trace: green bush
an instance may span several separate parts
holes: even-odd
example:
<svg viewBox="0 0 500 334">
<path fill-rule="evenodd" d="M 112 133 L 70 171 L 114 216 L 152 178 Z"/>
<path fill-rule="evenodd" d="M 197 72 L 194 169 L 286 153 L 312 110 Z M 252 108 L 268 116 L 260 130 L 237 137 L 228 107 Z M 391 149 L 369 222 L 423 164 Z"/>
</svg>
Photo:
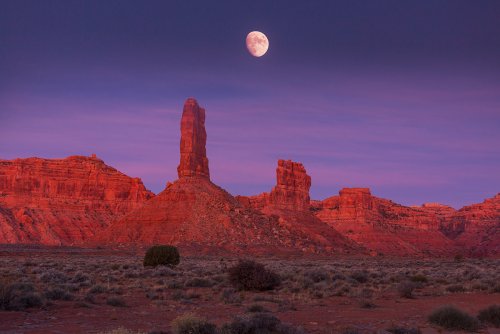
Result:
<svg viewBox="0 0 500 334">
<path fill-rule="evenodd" d="M 151 266 L 155 267 L 159 265 L 164 265 L 172 267 L 178 265 L 180 261 L 180 256 L 178 251 L 176 247 L 168 245 L 157 245 L 159 246 L 154 246 L 148 249 L 145 256 L 144 261 L 144 266 Z"/>
<path fill-rule="evenodd" d="M 492 305 L 487 308 L 480 311 L 478 315 L 478 318 L 481 322 L 490 324 L 496 327 L 500 327 L 500 305 Z"/>
<path fill-rule="evenodd" d="M 200 318 L 193 314 L 188 313 L 174 319 L 171 324 L 173 334 L 216 334 L 216 326 L 202 318 Z"/>
<path fill-rule="evenodd" d="M 452 306 L 444 306 L 434 311 L 428 318 L 429 322 L 437 325 L 449 330 L 459 330 L 472 331 L 476 330 L 479 326 L 478 320 L 466 313 Z"/>
<path fill-rule="evenodd" d="M 251 260 L 240 260 L 237 264 L 229 269 L 229 278 L 231 282 L 237 289 L 244 290 L 258 290 L 256 291 L 272 290 L 280 284 L 281 279 L 277 274 L 265 268 L 264 265 Z"/>
</svg>

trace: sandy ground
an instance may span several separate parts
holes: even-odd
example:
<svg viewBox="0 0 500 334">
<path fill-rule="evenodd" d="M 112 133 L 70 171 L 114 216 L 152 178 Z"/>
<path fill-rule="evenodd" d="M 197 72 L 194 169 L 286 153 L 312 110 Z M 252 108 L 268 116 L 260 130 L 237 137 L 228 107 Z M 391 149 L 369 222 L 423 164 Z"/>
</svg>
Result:
<svg viewBox="0 0 500 334">
<path fill-rule="evenodd" d="M 257 292 L 236 290 L 227 277 L 227 269 L 236 264 L 237 259 L 229 257 L 207 257 L 185 256 L 177 268 L 143 268 L 140 254 L 100 250 L 54 249 L 14 249 L 0 250 L 0 273 L 3 284 L 24 282 L 32 285 L 43 303 L 41 306 L 15 311 L 0 311 L 0 333 L 100 333 L 121 327 L 146 332 L 160 331 L 169 332 L 171 320 L 183 314 L 193 313 L 220 326 L 231 321 L 237 316 L 249 316 L 249 306 L 260 305 L 283 322 L 302 327 L 308 333 L 382 333 L 389 328 L 402 327 L 409 329 L 420 329 L 422 333 L 444 333 L 448 332 L 427 322 L 428 315 L 442 305 L 453 305 L 473 315 L 488 306 L 500 303 L 500 264 L 500 260 L 400 259 L 370 258 L 298 258 L 292 259 L 262 258 L 256 259 L 282 277 L 281 286 L 271 291 Z M 52 288 L 67 293 L 67 300 L 55 300 L 47 294 Z M 412 298 L 402 297 L 401 286 L 412 281 Z M 500 330 L 485 325 L 478 331 L 486 333 L 500 333 Z M 117 298 L 123 305 L 108 305 L 111 298 Z"/>
</svg>

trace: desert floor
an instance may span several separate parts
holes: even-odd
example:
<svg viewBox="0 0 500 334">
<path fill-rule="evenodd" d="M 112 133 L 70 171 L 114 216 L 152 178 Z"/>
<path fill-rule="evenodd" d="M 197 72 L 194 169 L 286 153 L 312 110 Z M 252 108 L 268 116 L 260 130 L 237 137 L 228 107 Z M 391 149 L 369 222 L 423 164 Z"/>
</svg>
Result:
<svg viewBox="0 0 500 334">
<path fill-rule="evenodd" d="M 188 312 L 204 318 L 220 327 L 238 317 L 250 317 L 257 312 L 272 314 L 283 322 L 300 327 L 307 333 L 385 333 L 389 329 L 398 333 L 443 333 L 447 332 L 427 321 L 428 315 L 442 305 L 453 305 L 472 315 L 493 304 L 500 304 L 500 259 L 402 259 L 379 257 L 368 258 L 302 257 L 282 259 L 266 257 L 254 259 L 281 276 L 282 282 L 277 289 L 262 292 L 237 290 L 228 279 L 227 269 L 235 265 L 239 258 L 227 256 L 181 256 L 181 263 L 175 268 L 160 267 L 144 268 L 142 264 L 143 256 L 141 252 L 72 249 L 7 247 L 0 249 L 0 296 L 10 286 L 17 284 L 18 303 L 13 306 L 19 310 L 0 310 L 0 333 L 99 333 L 121 328 L 148 333 L 170 332 L 171 320 Z M 485 333 L 500 333 L 500 329 L 483 325 L 479 331 Z"/>
</svg>

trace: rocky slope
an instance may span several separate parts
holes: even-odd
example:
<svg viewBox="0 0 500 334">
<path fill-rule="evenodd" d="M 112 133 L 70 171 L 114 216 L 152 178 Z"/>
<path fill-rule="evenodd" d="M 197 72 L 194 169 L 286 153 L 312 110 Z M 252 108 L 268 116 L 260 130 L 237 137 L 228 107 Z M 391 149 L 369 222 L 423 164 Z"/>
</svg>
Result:
<svg viewBox="0 0 500 334">
<path fill-rule="evenodd" d="M 140 206 L 154 195 L 146 189 L 139 178 L 131 178 L 104 164 L 102 160 L 95 157 L 72 156 L 65 159 L 45 159 L 35 158 L 8 160 L 0 160 L 0 243 L 35 243 L 51 245 L 68 245 L 79 244 L 108 226 L 111 221 Z"/>
<path fill-rule="evenodd" d="M 313 202 L 312 209 L 317 217 L 328 224 L 347 237 L 376 253 L 396 255 L 416 255 L 420 254 L 437 255 L 450 255 L 457 251 L 455 244 L 440 231 L 441 223 L 441 216 L 431 211 L 419 208 L 402 206 L 391 201 L 372 196 L 369 188 L 344 188 L 339 192 L 339 196 L 334 196 L 322 201 Z"/>
<path fill-rule="evenodd" d="M 340 191 L 338 196 L 334 196 L 322 201 L 313 201 L 311 208 L 317 217 L 354 241 L 377 253 L 400 255 L 422 254 L 427 255 L 452 255 L 457 254 L 478 256 L 482 255 L 495 256 L 500 254 L 500 194 L 481 203 L 469 206 L 456 210 L 448 206 L 437 203 L 427 203 L 420 206 L 407 207 L 388 200 L 372 196 L 368 188 L 345 188 Z"/>
<path fill-rule="evenodd" d="M 479 256 L 484 255 L 500 255 L 500 193 L 488 199 L 481 203 L 468 206 L 462 208 L 449 218 L 443 222 L 441 228 L 445 234 L 452 238 L 461 249 L 467 250 L 473 255 Z"/>
<path fill-rule="evenodd" d="M 253 209 L 269 217 L 278 217 L 280 224 L 287 227 L 291 231 L 296 234 L 303 234 L 307 235 L 318 244 L 324 248 L 331 250 L 339 247 L 356 249 L 361 252 L 365 251 L 360 246 L 355 244 L 319 219 L 310 212 L 310 197 L 309 192 L 311 185 L 311 178 L 302 164 L 288 160 L 279 160 L 276 172 L 276 177 L 277 183 L 270 193 L 264 193 L 254 196 L 237 196 L 236 198 L 244 207 Z"/>
</svg>

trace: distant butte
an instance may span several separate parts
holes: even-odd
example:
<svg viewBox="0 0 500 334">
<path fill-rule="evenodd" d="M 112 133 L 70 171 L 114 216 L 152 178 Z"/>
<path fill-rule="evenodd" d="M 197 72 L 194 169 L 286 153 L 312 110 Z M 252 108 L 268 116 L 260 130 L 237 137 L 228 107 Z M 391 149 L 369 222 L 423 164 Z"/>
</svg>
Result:
<svg viewBox="0 0 500 334">
<path fill-rule="evenodd" d="M 112 220 L 116 219 L 135 209 L 155 195 L 145 188 L 141 179 L 128 177 L 115 169 L 106 165 L 102 160 L 93 155 L 91 157 L 73 156 L 63 159 L 49 159 L 33 158 L 9 160 L 0 160 L 0 243 L 31 243 L 51 245 L 74 245 L 81 244 L 110 224 Z"/>
</svg>

